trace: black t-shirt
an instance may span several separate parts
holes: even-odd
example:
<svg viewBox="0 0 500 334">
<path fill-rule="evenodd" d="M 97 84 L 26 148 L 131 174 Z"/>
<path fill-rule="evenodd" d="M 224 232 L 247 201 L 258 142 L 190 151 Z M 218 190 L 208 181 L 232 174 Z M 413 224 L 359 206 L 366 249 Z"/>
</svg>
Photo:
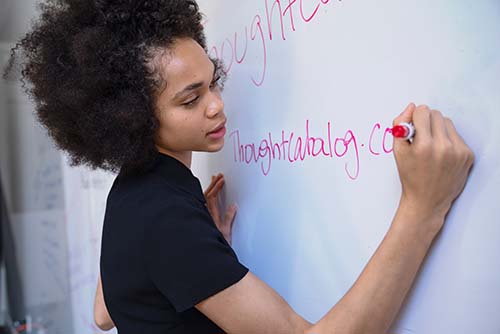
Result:
<svg viewBox="0 0 500 334">
<path fill-rule="evenodd" d="M 205 199 L 199 182 L 187 167 L 177 160 L 164 154 L 158 154 L 158 158 L 153 168 L 143 175 L 118 175 L 108 196 L 102 240 L 101 259 L 101 270 L 104 298 L 109 312 L 120 334 L 194 334 L 219 334 L 224 332 L 218 326 L 196 309 L 194 305 L 239 281 L 249 271 L 244 265 L 240 264 L 235 253 L 217 228 L 205 205 Z"/>
</svg>

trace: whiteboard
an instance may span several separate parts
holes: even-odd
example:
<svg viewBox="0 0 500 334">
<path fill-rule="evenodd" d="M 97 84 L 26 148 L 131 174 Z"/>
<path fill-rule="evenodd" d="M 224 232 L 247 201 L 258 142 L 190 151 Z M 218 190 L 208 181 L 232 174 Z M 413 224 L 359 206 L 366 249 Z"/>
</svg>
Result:
<svg viewBox="0 0 500 334">
<path fill-rule="evenodd" d="M 500 333 L 500 208 L 500 156 L 498 152 L 500 141 L 500 2 L 496 0 L 467 1 L 463 0 L 377 1 L 269 1 L 199 0 L 205 14 L 210 53 L 224 59 L 229 76 L 224 94 L 228 126 L 225 148 L 215 155 L 195 155 L 193 168 L 204 184 L 208 185 L 210 173 L 225 172 L 227 182 L 224 202 L 237 202 L 239 209 L 233 232 L 234 247 L 241 261 L 285 298 L 296 311 L 310 321 L 317 321 L 344 295 L 356 279 L 387 231 L 398 204 L 400 186 L 391 150 L 392 142 L 385 130 L 409 102 L 425 103 L 451 117 L 459 131 L 476 154 L 476 162 L 467 186 L 450 213 L 445 226 L 435 242 L 391 332 L 396 333 L 472 333 L 487 334 Z"/>
</svg>

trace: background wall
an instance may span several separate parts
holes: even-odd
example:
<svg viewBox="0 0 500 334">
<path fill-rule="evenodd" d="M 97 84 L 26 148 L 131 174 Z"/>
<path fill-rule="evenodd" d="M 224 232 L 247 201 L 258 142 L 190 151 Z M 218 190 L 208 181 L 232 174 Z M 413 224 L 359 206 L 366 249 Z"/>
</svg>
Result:
<svg viewBox="0 0 500 334">
<path fill-rule="evenodd" d="M 8 208 L 12 216 L 12 224 L 22 279 L 19 285 L 23 288 L 25 297 L 22 302 L 27 305 L 27 317 L 31 319 L 32 333 L 62 334 L 93 333 L 100 332 L 93 323 L 93 301 L 97 280 L 100 238 L 105 198 L 113 176 L 81 168 L 70 168 L 64 156 L 58 152 L 44 130 L 38 124 L 33 115 L 33 105 L 24 95 L 16 82 L 6 82 L 0 79 L 0 167 L 7 196 Z M 13 45 L 28 29 L 30 19 L 36 15 L 35 1 L 22 1 L 8 0 L 2 2 L 2 10 L 0 14 L 0 62 L 2 69 Z M 2 310 L 6 308 L 6 301 L 2 295 Z"/>
</svg>

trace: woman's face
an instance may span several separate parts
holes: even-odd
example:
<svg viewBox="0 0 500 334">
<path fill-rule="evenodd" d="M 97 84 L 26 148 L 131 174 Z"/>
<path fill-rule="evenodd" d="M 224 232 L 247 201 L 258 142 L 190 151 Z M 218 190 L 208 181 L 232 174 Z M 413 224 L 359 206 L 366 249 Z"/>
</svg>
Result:
<svg viewBox="0 0 500 334">
<path fill-rule="evenodd" d="M 162 57 L 161 74 L 167 84 L 157 97 L 157 115 L 160 125 L 156 135 L 155 143 L 159 151 L 173 156 L 186 163 L 186 157 L 190 163 L 191 151 L 201 151 L 212 152 L 219 151 L 224 145 L 225 126 L 226 118 L 223 111 L 224 105 L 215 73 L 215 65 L 209 58 L 203 48 L 193 39 L 178 39 L 170 49 Z"/>
</svg>

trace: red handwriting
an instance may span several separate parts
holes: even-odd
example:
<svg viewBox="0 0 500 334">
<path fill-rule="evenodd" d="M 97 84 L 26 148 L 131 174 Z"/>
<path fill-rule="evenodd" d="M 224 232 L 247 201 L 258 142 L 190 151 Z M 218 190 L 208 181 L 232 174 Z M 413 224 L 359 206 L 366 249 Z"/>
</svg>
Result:
<svg viewBox="0 0 500 334">
<path fill-rule="evenodd" d="M 234 163 L 243 163 L 248 165 L 257 164 L 265 177 L 269 174 L 275 161 L 282 161 L 288 164 L 315 158 L 344 159 L 344 170 L 349 179 L 355 180 L 359 177 L 360 169 L 360 150 L 365 147 L 365 143 L 360 145 L 354 131 L 350 129 L 346 130 L 342 136 L 334 136 L 331 121 L 324 125 L 323 133 L 313 135 L 310 130 L 310 120 L 305 120 L 305 131 L 302 135 L 295 132 L 282 130 L 279 137 L 270 132 L 263 138 L 255 142 L 242 142 L 241 134 L 239 129 L 232 131 L 229 136 L 232 141 Z M 369 136 L 368 143 L 369 154 L 379 156 L 382 152 L 386 155 L 392 153 L 392 136 L 387 136 L 391 131 L 391 127 L 387 127 L 382 131 L 381 123 L 376 123 L 373 127 Z"/>
<path fill-rule="evenodd" d="M 284 42 L 287 38 L 287 33 L 292 33 L 296 31 L 296 16 L 299 12 L 298 18 L 307 24 L 311 23 L 318 15 L 321 6 L 325 6 L 335 2 L 331 0 L 264 0 L 265 13 L 262 15 L 258 13 L 254 15 L 250 24 L 244 27 L 241 32 L 235 32 L 230 37 L 224 38 L 220 45 L 216 46 L 212 46 L 209 50 L 209 55 L 224 60 L 226 74 L 230 72 L 235 64 L 243 64 L 248 60 L 253 61 L 257 58 L 260 63 L 258 72 L 251 74 L 250 78 L 255 86 L 261 86 L 265 80 L 268 68 L 268 44 L 274 40 L 273 22 L 279 19 L 279 35 Z M 289 23 L 287 24 L 285 18 L 289 16 Z"/>
<path fill-rule="evenodd" d="M 381 131 L 381 127 L 380 123 L 376 123 L 373 127 L 369 138 L 369 150 L 372 155 L 380 155 L 380 152 L 374 150 L 373 145 L 374 135 L 379 132 Z M 387 135 L 392 133 L 391 132 L 392 128 L 388 127 L 384 131 L 382 136 L 381 147 L 385 154 L 386 153 L 392 153 L 393 149 L 392 148 L 392 141 L 390 146 L 387 143 L 388 138 Z M 390 139 L 392 139 L 392 136 L 389 136 Z"/>
</svg>

